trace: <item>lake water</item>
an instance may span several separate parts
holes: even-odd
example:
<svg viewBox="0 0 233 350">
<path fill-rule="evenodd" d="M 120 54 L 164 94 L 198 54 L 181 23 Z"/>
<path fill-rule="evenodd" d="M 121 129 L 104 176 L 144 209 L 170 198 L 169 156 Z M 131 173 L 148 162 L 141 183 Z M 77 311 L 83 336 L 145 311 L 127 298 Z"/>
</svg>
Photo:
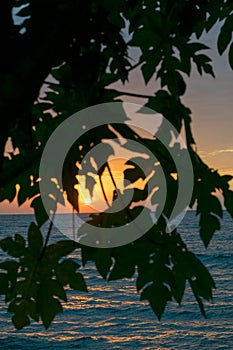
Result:
<svg viewBox="0 0 233 350">
<path fill-rule="evenodd" d="M 1 297 L 0 326 L 0 349 L 8 349 L 95 349 L 99 350 L 116 349 L 182 349 L 233 349 L 233 223 L 229 216 L 225 213 L 222 227 L 222 231 L 217 231 L 207 251 L 203 246 L 198 237 L 198 229 L 194 212 L 188 212 L 180 227 L 179 231 L 191 250 L 205 263 L 215 280 L 217 288 L 214 292 L 213 302 L 209 303 L 205 302 L 208 320 L 203 319 L 188 287 L 181 307 L 174 302 L 169 303 L 163 318 L 159 322 L 146 302 L 140 302 L 133 279 L 120 281 L 106 282 L 99 276 L 91 263 L 83 270 L 89 290 L 88 294 L 69 291 L 69 301 L 64 306 L 64 312 L 56 317 L 49 330 L 44 330 L 42 325 L 34 322 L 31 326 L 19 331 L 15 330 L 11 322 L 11 315 L 7 314 L 3 299 Z M 0 215 L 0 230 L 1 238 L 15 233 L 26 234 L 29 223 L 34 220 L 32 215 Z M 56 230 L 52 236 L 57 239 L 63 238 Z"/>
</svg>

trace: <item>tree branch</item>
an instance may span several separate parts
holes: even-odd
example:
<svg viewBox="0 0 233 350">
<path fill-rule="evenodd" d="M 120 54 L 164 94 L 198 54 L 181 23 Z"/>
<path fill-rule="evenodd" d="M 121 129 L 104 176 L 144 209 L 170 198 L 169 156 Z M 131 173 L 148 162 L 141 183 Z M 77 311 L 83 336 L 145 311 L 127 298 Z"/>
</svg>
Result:
<svg viewBox="0 0 233 350">
<path fill-rule="evenodd" d="M 50 238 L 53 225 L 53 223 L 55 215 L 55 209 L 52 216 L 52 217 L 50 221 L 49 227 L 46 237 L 44 245 L 41 251 L 40 255 L 38 259 L 38 261 L 41 261 L 43 257 L 45 252 Z"/>
</svg>

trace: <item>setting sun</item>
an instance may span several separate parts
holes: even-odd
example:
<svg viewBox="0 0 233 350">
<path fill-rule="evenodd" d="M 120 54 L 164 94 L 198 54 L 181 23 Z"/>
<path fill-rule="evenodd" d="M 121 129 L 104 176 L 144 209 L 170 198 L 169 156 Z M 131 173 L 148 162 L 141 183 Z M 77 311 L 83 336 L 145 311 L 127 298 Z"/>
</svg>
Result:
<svg viewBox="0 0 233 350">
<path fill-rule="evenodd" d="M 90 198 L 84 198 L 84 202 L 86 205 L 90 205 L 92 202 Z"/>
</svg>

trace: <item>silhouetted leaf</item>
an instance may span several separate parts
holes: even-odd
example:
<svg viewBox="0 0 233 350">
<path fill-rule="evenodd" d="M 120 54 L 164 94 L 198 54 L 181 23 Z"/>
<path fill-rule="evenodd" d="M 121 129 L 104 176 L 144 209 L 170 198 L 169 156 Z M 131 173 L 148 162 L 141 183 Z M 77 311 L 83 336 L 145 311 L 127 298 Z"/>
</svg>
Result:
<svg viewBox="0 0 233 350">
<path fill-rule="evenodd" d="M 193 280 L 188 281 L 190 282 L 190 285 L 192 289 L 194 295 L 196 299 L 201 312 L 204 318 L 207 318 L 204 307 L 203 303 L 201 299 L 198 294 L 198 292 L 196 286 L 192 281 Z"/>
<path fill-rule="evenodd" d="M 6 274 L 4 273 L 0 273 L 0 295 L 5 295 L 7 293 L 8 285 L 8 279 Z"/>
<path fill-rule="evenodd" d="M 71 288 L 75 290 L 80 291 L 87 292 L 87 287 L 85 281 L 83 277 L 80 273 L 76 272 L 70 276 L 70 281 L 69 283 Z"/>
<path fill-rule="evenodd" d="M 67 298 L 66 293 L 64 289 L 60 283 L 58 281 L 54 280 L 50 279 L 52 280 L 47 281 L 46 284 L 47 293 L 50 295 L 59 297 L 61 299 L 64 301 L 67 301 Z"/>
<path fill-rule="evenodd" d="M 220 224 L 219 219 L 215 216 L 211 214 L 207 213 L 203 214 L 202 214 L 200 218 L 200 224 L 199 222 L 200 228 L 200 236 L 206 248 L 208 246 L 210 242 L 215 231 L 220 230 Z"/>
<path fill-rule="evenodd" d="M 229 55 L 229 63 L 231 67 L 232 71 L 233 69 L 233 42 L 230 46 L 229 52 L 228 57 Z"/>
<path fill-rule="evenodd" d="M 77 243 L 71 240 L 62 240 L 50 245 L 46 248 L 45 255 L 47 258 L 53 261 L 56 261 L 65 256 L 69 254 L 79 247 L 81 246 Z"/>
<path fill-rule="evenodd" d="M 169 216 L 175 204 L 177 193 L 177 181 L 171 178 L 171 174 L 179 175 L 172 157 L 172 151 L 182 160 L 182 151 L 174 140 L 174 135 L 164 127 L 164 119 L 153 139 L 147 139 L 124 123 L 129 119 L 122 103 L 102 105 L 104 115 L 111 115 L 117 122 L 111 125 L 102 125 L 100 114 L 98 121 L 101 125 L 83 134 L 73 145 L 67 155 L 63 169 L 63 186 L 70 204 L 74 210 L 79 211 L 78 175 L 84 175 L 86 185 L 92 196 L 95 183 L 95 174 L 102 176 L 110 156 L 115 154 L 115 148 L 106 142 L 102 152 L 94 153 L 95 145 L 113 139 L 124 149 L 139 154 L 125 163 L 134 167 L 124 171 L 124 177 L 132 182 L 148 179 L 150 187 L 131 189 L 116 193 L 111 208 L 102 213 L 91 215 L 89 224 L 103 227 L 122 226 L 132 221 L 143 211 L 148 214 L 148 220 L 152 220 L 149 210 L 136 204 L 151 195 L 151 189 L 158 189 L 151 198 L 152 204 L 161 205 L 162 177 L 166 178 L 167 186 L 166 202 L 161 216 L 155 225 L 138 240 L 125 246 L 110 249 L 83 247 L 74 241 L 44 242 L 39 227 L 47 221 L 49 214 L 55 211 L 57 203 L 63 203 L 64 199 L 56 180 L 48 195 L 49 207 L 45 212 L 39 191 L 39 170 L 41 154 L 48 139 L 53 132 L 66 118 L 83 109 L 105 102 L 113 102 L 116 98 L 122 100 L 140 97 L 139 87 L 133 80 L 134 90 L 123 90 L 116 82 L 131 79 L 130 72 L 141 73 L 147 85 L 154 76 L 161 88 L 156 92 L 153 84 L 147 88 L 151 95 L 146 106 L 161 114 L 180 132 L 184 131 L 193 166 L 194 182 L 191 204 L 197 203 L 197 211 L 200 215 L 200 233 L 205 245 L 209 244 L 215 230 L 219 229 L 223 209 L 214 194 L 216 190 L 223 193 L 225 207 L 233 218 L 233 196 L 229 186 L 230 176 L 221 176 L 206 165 L 194 150 L 195 144 L 191 128 L 191 110 L 182 104 L 181 97 L 187 89 L 183 74 L 191 75 L 194 61 L 199 73 L 214 75 L 211 59 L 203 53 L 208 47 L 201 43 L 201 36 L 204 30 L 208 31 L 219 21 L 221 28 L 217 43 L 220 55 L 229 47 L 229 64 L 233 69 L 232 20 L 232 7 L 229 1 L 123 1 L 100 1 L 82 2 L 82 12 L 77 1 L 28 2 L 24 0 L 17 0 L 1 6 L 2 52 L 1 87 L 0 102 L 3 119 L 0 137 L 0 202 L 6 199 L 12 202 L 17 194 L 18 206 L 31 199 L 38 226 L 31 224 L 26 241 L 20 234 L 1 239 L 0 246 L 12 259 L 0 264 L 0 291 L 9 305 L 7 310 L 12 313 L 14 326 L 19 329 L 29 325 L 31 319 L 42 322 L 47 329 L 58 312 L 62 311 L 61 300 L 67 301 L 66 287 L 85 292 L 87 288 L 76 261 L 67 256 L 80 247 L 83 264 L 93 260 L 100 275 L 109 280 L 133 277 L 137 271 L 137 289 L 142 291 L 141 299 L 147 299 L 160 320 L 167 303 L 173 297 L 181 304 L 187 280 L 191 287 L 202 314 L 206 317 L 202 299 L 210 300 L 215 286 L 212 278 L 202 263 L 189 251 L 176 230 L 167 235 L 165 215 Z M 151 157 L 138 163 L 134 160 L 140 159 L 145 147 L 155 156 L 159 164 L 155 164 Z M 15 8 L 22 20 L 21 24 L 11 22 Z M 111 213 L 111 209 L 117 209 L 117 198 L 126 206 Z M 5 149 L 7 138 L 12 143 L 13 151 Z M 8 51 L 7 46 L 18 55 L 7 55 Z M 138 224 L 134 229 L 141 232 L 145 229 Z M 132 52 L 129 46 L 135 46 L 137 53 Z M 86 156 L 78 174 L 78 166 Z M 114 85 L 120 91 L 108 89 Z M 97 116 L 90 114 L 90 121 Z M 148 113 L 145 108 L 139 112 Z M 127 203 L 128 193 L 131 197 Z"/>
<path fill-rule="evenodd" d="M 174 280 L 174 285 L 172 289 L 172 293 L 176 301 L 177 301 L 180 305 L 184 294 L 186 283 L 186 278 L 184 273 L 183 272 L 182 265 L 178 264 L 175 264 L 172 270 L 175 282 Z"/>
<path fill-rule="evenodd" d="M 168 71 L 168 72 L 162 75 L 161 78 L 161 85 L 163 86 L 167 85 L 170 92 L 175 96 L 180 96 L 184 94 L 186 89 L 186 84 L 181 74 L 177 71 Z"/>
<path fill-rule="evenodd" d="M 210 300 L 212 297 L 212 288 L 215 288 L 215 284 L 214 281 L 209 272 L 199 259 L 197 259 L 193 253 L 189 252 L 188 255 L 188 262 L 192 268 L 193 274 L 192 279 L 191 277 L 192 282 L 192 286 L 195 286 L 195 289 L 199 296 L 200 296 L 206 299 L 206 300 Z"/>
<path fill-rule="evenodd" d="M 34 223 L 31 223 L 31 224 L 28 231 L 28 241 L 29 247 L 33 255 L 37 256 L 38 257 L 42 248 L 43 244 L 43 237 L 40 230 L 39 229 Z"/>
<path fill-rule="evenodd" d="M 233 19 L 233 16 L 232 14 L 228 17 L 227 17 L 222 27 L 218 38 L 217 45 L 220 56 L 224 52 L 230 42 L 230 41 L 232 37 Z"/>
<path fill-rule="evenodd" d="M 116 280 L 124 278 L 130 278 L 134 275 L 135 271 L 136 262 L 134 252 L 134 246 L 130 244 L 129 245 L 116 248 L 112 253 L 113 253 L 114 258 L 115 262 L 111 271 L 108 278 L 109 281 Z"/>
<path fill-rule="evenodd" d="M 202 75 L 203 71 L 203 70 L 209 74 L 213 75 L 214 76 L 213 70 L 208 62 L 212 61 L 211 60 L 211 58 L 206 55 L 202 54 L 198 54 L 200 55 L 196 55 L 193 57 L 193 61 L 196 63 L 197 69 L 200 75 Z"/>
<path fill-rule="evenodd" d="M 59 313 L 63 311 L 62 308 L 61 303 L 56 299 L 47 294 L 46 289 L 45 285 L 41 291 L 40 292 L 37 302 L 37 306 L 40 311 L 41 317 L 45 328 L 48 329 L 55 316 Z"/>
<path fill-rule="evenodd" d="M 204 64 L 206 65 L 203 65 L 203 69 L 205 73 L 209 74 L 213 77 L 215 77 L 215 76 L 212 65 L 208 64 Z"/>
<path fill-rule="evenodd" d="M 18 235 L 15 235 L 15 239 L 11 238 L 13 237 L 8 237 L 0 241 L 0 245 L 3 250 L 13 257 L 20 257 L 24 252 L 25 246 L 25 242 L 22 236 Z"/>
<path fill-rule="evenodd" d="M 171 294 L 167 287 L 162 284 L 153 283 L 153 284 L 149 286 L 144 289 L 141 295 L 141 300 L 148 300 L 150 304 L 151 307 L 158 318 L 160 320 L 165 309 L 165 307 L 168 301 L 171 300 Z"/>
<path fill-rule="evenodd" d="M 69 276 L 70 272 L 72 275 L 80 266 L 79 264 L 72 260 L 64 259 L 60 264 L 56 266 L 56 273 L 59 279 L 63 285 L 65 285 L 69 283 Z"/>
<path fill-rule="evenodd" d="M 35 216 L 39 227 L 41 227 L 48 219 L 48 215 L 46 211 L 42 202 L 42 200 L 40 196 L 33 199 L 33 200 L 30 206 L 31 207 L 34 209 Z M 51 198 L 51 203 L 54 211 L 54 202 Z"/>
<path fill-rule="evenodd" d="M 106 279 L 112 265 L 113 264 L 113 260 L 111 256 L 111 249 L 103 249 L 99 250 L 100 249 L 96 250 L 94 257 L 95 264 L 98 271 L 102 277 Z"/>
<path fill-rule="evenodd" d="M 76 167 L 76 165 L 71 163 L 72 162 L 66 162 L 63 168 L 63 187 L 67 194 L 67 199 L 72 205 L 74 209 L 78 212 L 79 210 L 78 193 L 74 186 L 79 183 L 78 182 L 76 175 L 78 174 L 78 170 Z"/>
<path fill-rule="evenodd" d="M 24 327 L 29 325 L 30 323 L 29 317 L 27 315 L 16 313 L 18 314 L 16 314 L 12 317 L 12 321 L 16 329 L 20 330 L 20 329 L 24 328 Z"/>
<path fill-rule="evenodd" d="M 161 60 L 162 54 L 159 49 L 155 49 L 155 53 L 151 54 L 141 68 L 144 80 L 146 84 L 149 82 L 155 72 L 157 66 L 160 62 Z"/>
</svg>

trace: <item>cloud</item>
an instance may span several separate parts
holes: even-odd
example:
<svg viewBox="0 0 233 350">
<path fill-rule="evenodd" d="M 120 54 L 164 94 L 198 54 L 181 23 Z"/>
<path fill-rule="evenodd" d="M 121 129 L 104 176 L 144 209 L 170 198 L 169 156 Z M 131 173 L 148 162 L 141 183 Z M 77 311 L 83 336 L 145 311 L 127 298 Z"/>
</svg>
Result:
<svg viewBox="0 0 233 350">
<path fill-rule="evenodd" d="M 204 152 L 200 152 L 204 157 L 209 156 L 214 156 L 224 153 L 233 153 L 233 149 L 219 149 L 221 150 L 216 150 L 212 152 L 208 153 Z"/>
</svg>

